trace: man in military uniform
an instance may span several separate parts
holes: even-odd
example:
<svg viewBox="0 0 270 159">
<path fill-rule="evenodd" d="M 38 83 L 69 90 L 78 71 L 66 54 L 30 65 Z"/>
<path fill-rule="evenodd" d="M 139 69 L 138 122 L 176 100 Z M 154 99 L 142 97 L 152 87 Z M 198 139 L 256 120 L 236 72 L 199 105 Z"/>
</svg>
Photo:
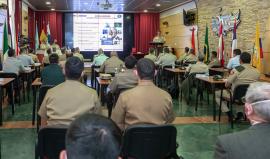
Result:
<svg viewBox="0 0 270 159">
<path fill-rule="evenodd" d="M 191 48 L 189 51 L 188 55 L 184 58 L 183 63 L 185 64 L 196 63 L 197 59 L 197 57 L 195 55 L 195 50 Z"/>
<path fill-rule="evenodd" d="M 164 47 L 164 52 L 165 54 L 159 58 L 157 62 L 155 63 L 158 65 L 162 66 L 162 67 L 166 66 L 170 66 L 174 65 L 177 58 L 176 56 L 171 53 L 169 48 L 167 46 L 165 49 Z"/>
<path fill-rule="evenodd" d="M 231 75 L 228 78 L 226 82 L 225 87 L 229 89 L 224 91 L 223 92 L 223 97 L 225 98 L 229 98 L 230 96 L 229 91 L 233 92 L 236 87 L 237 86 L 243 84 L 249 84 L 258 81 L 260 77 L 260 74 L 258 70 L 254 68 L 250 65 L 251 60 L 251 56 L 249 53 L 245 52 L 243 52 L 240 56 L 240 63 L 241 65 L 237 67 L 233 70 Z M 222 112 L 224 112 L 228 113 L 229 116 L 230 114 L 230 113 L 226 103 L 223 100 L 221 107 L 222 108 Z M 216 101 L 219 105 L 221 96 L 220 98 L 221 92 L 219 91 L 217 91 L 215 92 L 216 96 Z"/>
<path fill-rule="evenodd" d="M 181 63 L 183 63 L 183 60 L 187 57 L 189 52 L 189 48 L 187 47 L 185 47 L 185 51 L 184 54 L 183 54 L 179 57 L 177 61 Z"/>
<path fill-rule="evenodd" d="M 152 61 L 148 59 L 143 58 L 138 61 L 137 66 L 137 73 L 139 77 L 139 83 L 136 87 L 121 93 L 116 104 L 115 108 L 112 113 L 112 120 L 118 125 L 121 130 L 125 130 L 129 126 L 137 124 L 153 124 L 157 125 L 171 123 L 175 117 L 173 111 L 172 97 L 165 91 L 159 88 L 154 85 L 153 80 L 155 73 L 155 65 Z M 150 109 L 152 111 L 146 111 Z"/>
<path fill-rule="evenodd" d="M 148 55 L 147 55 L 143 57 L 151 60 L 154 62 L 156 62 L 157 58 L 155 54 L 155 49 L 153 48 L 149 48 L 149 52 Z"/>
<path fill-rule="evenodd" d="M 10 73 L 16 73 L 18 76 L 20 72 L 23 72 L 27 70 L 25 68 L 21 61 L 16 58 L 15 55 L 15 50 L 13 49 L 9 49 L 8 54 L 8 55 L 7 59 L 4 60 L 3 65 L 3 72 Z"/>
<path fill-rule="evenodd" d="M 162 36 L 160 31 L 158 31 L 156 36 L 153 38 L 153 42 L 158 43 L 165 43 L 166 40 L 165 40 L 164 36 Z"/>
<path fill-rule="evenodd" d="M 28 55 L 32 58 L 35 63 L 38 63 L 39 61 L 39 60 L 33 49 L 29 49 Z"/>
<path fill-rule="evenodd" d="M 124 66 L 124 62 L 118 58 L 117 52 L 113 51 L 112 51 L 110 55 L 111 57 L 104 62 L 101 66 L 99 72 L 110 73 L 120 72 L 120 69 Z"/>
<path fill-rule="evenodd" d="M 57 39 L 54 39 L 54 41 L 52 45 L 51 46 L 51 47 L 57 49 L 55 50 L 60 50 L 60 48 L 58 44 L 57 43 Z"/>
<path fill-rule="evenodd" d="M 187 68 L 186 73 L 188 75 L 186 79 L 183 81 L 182 86 L 182 91 L 184 96 L 187 101 L 189 100 L 188 97 L 191 89 L 190 87 L 194 77 L 191 77 L 191 75 L 195 76 L 195 74 L 200 73 L 200 74 L 207 73 L 208 71 L 208 66 L 203 62 L 204 60 L 204 55 L 200 54 L 198 58 L 198 61 L 196 62 L 197 63 L 192 65 Z"/>
<path fill-rule="evenodd" d="M 212 51 L 211 56 L 211 60 L 209 64 L 208 63 L 208 68 L 217 67 L 221 66 L 220 62 L 217 57 L 217 52 L 216 51 Z"/>
<path fill-rule="evenodd" d="M 69 125 L 71 121 L 75 119 L 79 116 L 86 113 L 100 113 L 100 103 L 96 91 L 88 87 L 80 82 L 81 77 L 84 69 L 84 63 L 77 57 L 70 57 L 67 61 L 65 65 L 65 69 L 66 81 L 49 90 L 48 91 L 43 101 L 39 110 L 39 114 L 43 120 L 47 121 L 47 125 Z"/>
<path fill-rule="evenodd" d="M 104 53 L 102 48 L 101 47 L 98 51 L 98 53 L 99 54 L 95 55 L 92 65 L 96 66 L 100 66 L 110 57 L 107 57 Z"/>
<path fill-rule="evenodd" d="M 50 48 L 50 46 L 51 45 L 47 44 L 46 40 L 42 40 L 44 41 L 41 41 L 40 48 L 42 50 L 46 50 Z"/>
<path fill-rule="evenodd" d="M 137 62 L 137 59 L 133 56 L 129 56 L 125 58 L 125 66 L 126 68 L 124 72 L 121 72 L 116 75 L 108 87 L 109 92 L 108 92 L 107 96 L 108 98 L 107 105 L 109 112 L 109 117 L 111 113 L 111 111 L 113 104 L 113 95 L 117 95 L 117 93 L 122 93 L 118 91 L 123 91 L 123 89 L 128 89 L 132 88 L 136 86 L 138 82 L 138 78 L 136 74 L 134 73 L 134 69 Z"/>
<path fill-rule="evenodd" d="M 81 55 L 80 50 L 78 46 L 77 48 L 76 46 L 75 51 L 73 56 L 77 57 L 83 62 L 84 62 L 84 58 L 82 54 Z"/>
</svg>

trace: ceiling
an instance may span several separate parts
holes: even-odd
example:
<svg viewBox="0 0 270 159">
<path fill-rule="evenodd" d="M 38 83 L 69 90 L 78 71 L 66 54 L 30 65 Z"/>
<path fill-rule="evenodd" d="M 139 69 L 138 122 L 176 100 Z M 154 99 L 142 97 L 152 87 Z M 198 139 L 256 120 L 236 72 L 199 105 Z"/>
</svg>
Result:
<svg viewBox="0 0 270 159">
<path fill-rule="evenodd" d="M 192 1 L 190 0 L 108 0 L 111 5 L 112 3 L 112 7 L 105 11 L 101 4 L 105 4 L 106 0 L 25 0 L 27 4 L 28 2 L 34 9 L 39 10 L 51 10 L 52 8 L 56 10 L 56 11 L 71 12 L 144 12 L 142 11 L 146 10 L 149 12 L 161 12 L 165 10 L 169 9 L 187 2 Z M 47 1 L 51 2 L 51 4 L 46 4 Z M 157 4 L 161 4 L 158 7 Z"/>
</svg>

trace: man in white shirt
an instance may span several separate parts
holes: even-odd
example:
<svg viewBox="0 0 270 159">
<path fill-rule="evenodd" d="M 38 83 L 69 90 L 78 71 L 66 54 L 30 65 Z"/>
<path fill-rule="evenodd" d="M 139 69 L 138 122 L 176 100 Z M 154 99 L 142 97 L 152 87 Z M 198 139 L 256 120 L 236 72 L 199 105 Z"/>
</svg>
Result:
<svg viewBox="0 0 270 159">
<path fill-rule="evenodd" d="M 240 66 L 240 60 L 241 50 L 240 49 L 236 49 L 233 51 L 234 53 L 233 52 L 234 56 L 233 54 L 234 57 L 230 59 L 227 65 L 227 68 L 231 70 L 238 66 Z"/>
<path fill-rule="evenodd" d="M 23 65 L 27 67 L 34 64 L 34 62 L 31 56 L 30 56 L 26 54 L 27 50 L 26 48 L 21 48 L 20 51 L 21 54 L 17 57 L 22 63 Z"/>
</svg>

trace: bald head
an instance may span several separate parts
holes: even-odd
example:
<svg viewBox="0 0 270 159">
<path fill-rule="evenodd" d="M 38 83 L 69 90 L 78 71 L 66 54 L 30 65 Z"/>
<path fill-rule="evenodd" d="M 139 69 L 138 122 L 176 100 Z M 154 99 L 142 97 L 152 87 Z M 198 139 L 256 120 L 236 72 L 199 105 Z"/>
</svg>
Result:
<svg viewBox="0 0 270 159">
<path fill-rule="evenodd" d="M 111 57 L 115 56 L 119 56 L 118 55 L 116 51 L 112 51 L 110 54 Z"/>
</svg>

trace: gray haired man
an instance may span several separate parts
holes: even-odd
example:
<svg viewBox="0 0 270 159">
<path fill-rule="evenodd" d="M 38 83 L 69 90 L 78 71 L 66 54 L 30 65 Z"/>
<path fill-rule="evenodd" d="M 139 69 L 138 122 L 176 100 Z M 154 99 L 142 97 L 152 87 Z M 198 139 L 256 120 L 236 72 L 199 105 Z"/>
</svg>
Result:
<svg viewBox="0 0 270 159">
<path fill-rule="evenodd" d="M 249 119 L 252 126 L 249 129 L 236 133 L 219 136 L 216 145 L 214 157 L 216 159 L 264 159 L 269 158 L 270 154 L 270 136 L 269 138 L 270 130 L 270 83 L 262 83 L 257 82 L 250 84 L 250 87 L 249 87 L 245 97 L 245 112 L 248 119 Z"/>
</svg>

